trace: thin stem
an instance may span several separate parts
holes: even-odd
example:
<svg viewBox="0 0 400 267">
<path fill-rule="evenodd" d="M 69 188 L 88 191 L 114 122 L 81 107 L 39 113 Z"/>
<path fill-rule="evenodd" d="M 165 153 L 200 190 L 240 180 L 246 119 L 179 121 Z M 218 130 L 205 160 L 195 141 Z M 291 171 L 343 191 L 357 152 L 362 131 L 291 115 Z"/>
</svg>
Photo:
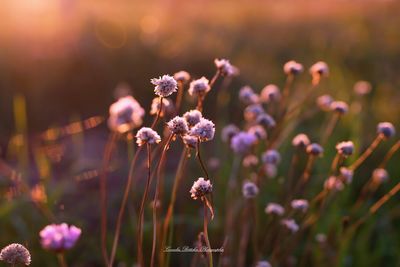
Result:
<svg viewBox="0 0 400 267">
<path fill-rule="evenodd" d="M 335 112 L 331 118 L 328 123 L 322 136 L 320 144 L 323 146 L 327 141 L 332 134 L 340 118 L 340 113 Z"/>
<path fill-rule="evenodd" d="M 156 244 L 157 242 L 157 207 L 158 199 L 160 188 L 161 170 L 161 166 L 162 166 L 165 160 L 166 152 L 167 151 L 172 140 L 174 136 L 174 134 L 170 134 L 168 138 L 167 142 L 164 147 L 163 151 L 160 158 L 160 161 L 158 162 L 157 171 L 156 187 L 155 192 L 153 203 L 153 238 L 152 245 L 151 262 L 150 266 L 153 267 L 155 263 Z"/>
<path fill-rule="evenodd" d="M 66 267 L 68 266 L 66 262 L 65 257 L 63 252 L 59 252 L 61 253 L 57 253 L 57 257 L 60 267 Z"/>
<path fill-rule="evenodd" d="M 213 259 L 212 254 L 211 247 L 208 235 L 208 217 L 207 219 L 208 209 L 207 200 L 203 199 L 204 212 L 203 231 L 207 249 L 208 249 L 207 252 L 209 263 L 209 267 L 213 267 Z"/>
<path fill-rule="evenodd" d="M 301 194 L 301 193 L 303 190 L 305 185 L 308 181 L 311 175 L 312 168 L 315 160 L 315 156 L 313 155 L 309 155 L 306 166 L 300 179 L 298 183 L 297 187 L 295 191 L 296 194 Z"/>
<path fill-rule="evenodd" d="M 142 145 L 136 152 L 134 157 L 131 163 L 127 181 L 123 197 L 119 211 L 118 215 L 117 220 L 114 237 L 112 249 L 109 264 L 109 266 L 112 267 L 115 257 L 116 251 L 118 244 L 122 221 L 129 194 L 133 178 L 133 173 L 135 164 L 141 151 L 143 147 Z"/>
<path fill-rule="evenodd" d="M 209 180 L 209 175 L 207 171 L 204 163 L 201 156 L 200 149 L 200 139 L 199 137 L 196 145 L 196 156 L 204 173 L 206 177 L 206 180 Z"/>
<path fill-rule="evenodd" d="M 331 173 L 334 174 L 337 170 L 338 166 L 340 165 L 343 158 L 341 154 L 340 153 L 336 153 L 334 160 L 332 161 L 331 168 Z"/>
<path fill-rule="evenodd" d="M 182 101 L 184 90 L 184 82 L 178 81 L 178 91 L 176 100 L 175 105 L 175 113 L 178 114 L 179 114 L 180 109 Z"/>
<path fill-rule="evenodd" d="M 163 98 L 161 95 L 159 98 L 160 106 L 159 104 L 159 109 L 157 113 L 156 117 L 153 122 L 151 126 L 151 127 L 153 130 L 156 125 L 158 121 L 161 116 L 161 114 L 163 106 Z"/>
<path fill-rule="evenodd" d="M 107 267 L 108 263 L 108 254 L 106 245 L 107 243 L 107 180 L 107 174 L 110 160 L 115 141 L 117 135 L 114 131 L 110 136 L 105 148 L 105 151 L 102 166 L 102 173 L 100 177 L 100 187 L 101 209 L 101 248 L 104 262 Z"/>
<path fill-rule="evenodd" d="M 399 140 L 392 146 L 385 156 L 382 162 L 379 166 L 379 168 L 384 168 L 388 162 L 392 157 L 395 153 L 396 151 L 400 149 L 400 140 Z"/>
<path fill-rule="evenodd" d="M 354 170 L 358 168 L 372 153 L 383 139 L 383 135 L 379 134 L 378 134 L 374 140 L 364 153 L 351 165 L 350 165 L 349 169 Z"/>
</svg>

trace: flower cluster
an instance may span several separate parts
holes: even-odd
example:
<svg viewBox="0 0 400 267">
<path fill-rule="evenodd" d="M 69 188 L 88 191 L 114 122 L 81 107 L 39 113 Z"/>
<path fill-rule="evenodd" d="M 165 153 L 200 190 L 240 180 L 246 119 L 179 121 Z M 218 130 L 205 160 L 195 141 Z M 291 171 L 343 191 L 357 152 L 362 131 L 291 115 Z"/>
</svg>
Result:
<svg viewBox="0 0 400 267">
<path fill-rule="evenodd" d="M 60 224 L 55 224 L 47 225 L 44 229 L 40 231 L 41 244 L 43 248 L 54 251 L 59 252 L 70 249 L 73 247 L 78 240 L 81 234 L 81 229 L 73 225 L 69 226 L 65 223 Z"/>
</svg>

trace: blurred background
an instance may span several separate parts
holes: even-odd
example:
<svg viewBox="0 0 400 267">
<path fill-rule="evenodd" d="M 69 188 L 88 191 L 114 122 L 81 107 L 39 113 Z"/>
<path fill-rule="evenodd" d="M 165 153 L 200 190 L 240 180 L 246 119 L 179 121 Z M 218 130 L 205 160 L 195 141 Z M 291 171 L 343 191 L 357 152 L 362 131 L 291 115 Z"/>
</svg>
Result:
<svg viewBox="0 0 400 267">
<path fill-rule="evenodd" d="M 92 234 L 96 234 L 99 213 L 89 211 L 98 200 L 96 173 L 89 173 L 99 167 L 108 131 L 103 119 L 107 117 L 109 105 L 115 100 L 115 88 L 123 82 L 130 87 L 134 96 L 148 112 L 154 89 L 150 82 L 152 78 L 186 69 L 195 79 L 204 76 L 211 78 L 215 71 L 213 58 L 227 58 L 240 69 L 240 75 L 232 80 L 229 89 L 232 94 L 224 122 L 237 121 L 237 93 L 241 86 L 248 84 L 258 92 L 268 83 L 283 84 L 285 77 L 282 72 L 282 65 L 293 58 L 307 68 L 317 60 L 327 61 L 331 71 L 330 78 L 323 83 L 322 90 L 339 99 L 349 101 L 352 97 L 354 83 L 359 80 L 369 81 L 374 89 L 365 102 L 367 108 L 362 128 L 360 144 L 367 143 L 374 137 L 376 122 L 389 120 L 399 127 L 400 73 L 399 1 L 372 0 L 348 1 L 287 1 L 182 1 L 178 0 L 152 1 L 3 0 L 0 5 L 0 139 L 2 166 L 0 221 L 0 246 L 13 242 L 27 243 L 35 251 L 37 259 L 32 266 L 51 266 L 52 257 L 40 249 L 35 237 L 46 222 L 37 214 L 32 214 L 23 202 L 9 202 L 6 176 L 13 172 L 9 168 L 17 168 L 28 176 L 32 186 L 44 178 L 52 189 L 47 201 L 62 220 L 84 227 L 83 241 L 73 253 L 77 263 L 72 266 L 102 266 L 97 239 L 84 238 L 90 225 L 94 226 Z M 383 263 L 398 264 L 399 241 L 393 240 L 380 249 L 376 260 L 357 266 L 381 266 L 383 255 L 389 254 Z M 57 135 L 47 143 L 44 150 L 35 149 L 37 137 L 50 128 L 67 126 L 71 126 L 69 133 L 81 133 L 65 137 Z M 123 169 L 113 173 L 117 187 L 123 184 L 127 171 Z M 135 250 L 129 246 L 119 252 L 121 257 L 128 257 Z M 215 120 L 217 111 L 206 107 L 207 116 Z M 212 93 L 205 104 L 212 108 L 215 101 Z M 351 130 L 345 127 L 340 136 L 349 137 Z M 306 84 L 311 79 L 306 72 L 300 79 Z M 400 237 L 400 229 L 393 229 L 394 238 Z M 72 126 L 71 123 L 87 120 L 85 124 Z M 70 177 L 84 183 L 68 183 Z M 79 205 L 75 203 L 77 191 L 81 197 Z M 125 152 L 118 155 L 123 166 Z M 349 128 L 355 122 L 349 119 L 345 123 Z M 83 137 L 82 128 L 88 128 Z M 302 128 L 313 129 L 309 124 Z M 396 219 L 400 221 L 398 209 Z M 391 170 L 399 172 L 394 166 Z M 44 265 L 45 254 L 48 258 Z"/>
</svg>

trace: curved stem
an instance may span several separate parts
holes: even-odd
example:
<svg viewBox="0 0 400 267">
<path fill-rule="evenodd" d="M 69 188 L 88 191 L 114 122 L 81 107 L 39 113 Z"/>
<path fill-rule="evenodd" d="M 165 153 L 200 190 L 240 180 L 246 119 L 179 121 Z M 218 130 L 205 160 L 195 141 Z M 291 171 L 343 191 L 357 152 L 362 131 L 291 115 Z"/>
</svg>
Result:
<svg viewBox="0 0 400 267">
<path fill-rule="evenodd" d="M 332 134 L 339 120 L 341 115 L 338 113 L 334 113 L 330 120 L 325 128 L 325 130 L 322 136 L 320 144 L 323 146 L 327 142 L 329 138 Z"/>
<path fill-rule="evenodd" d="M 392 157 L 396 151 L 400 149 L 400 140 L 399 140 L 392 146 L 385 156 L 382 162 L 379 166 L 379 168 L 384 168 L 388 162 Z"/>
<path fill-rule="evenodd" d="M 213 261 L 211 247 L 208 235 L 208 220 L 207 216 L 208 212 L 208 206 L 206 202 L 208 201 L 204 200 L 203 201 L 204 209 L 204 213 L 203 230 L 204 236 L 207 248 L 208 249 L 207 252 L 209 263 L 209 267 L 213 267 Z"/>
<path fill-rule="evenodd" d="M 161 95 L 159 98 L 160 104 L 159 109 L 157 113 L 156 117 L 153 122 L 151 126 L 151 127 L 153 130 L 156 125 L 158 121 L 161 116 L 161 114 L 163 106 L 163 98 Z"/>
<path fill-rule="evenodd" d="M 363 154 L 351 165 L 350 165 L 349 169 L 354 170 L 358 168 L 372 153 L 383 139 L 383 135 L 379 134 L 377 136 L 371 144 Z"/>
<path fill-rule="evenodd" d="M 196 149 L 196 156 L 206 177 L 206 180 L 209 180 L 209 175 L 207 171 L 204 163 L 201 156 L 200 149 L 200 139 L 199 137 L 197 142 Z"/>
<path fill-rule="evenodd" d="M 118 215 L 117 220 L 114 237 L 112 249 L 109 264 L 109 266 L 112 267 L 115 258 L 116 250 L 118 245 L 120 230 L 124 213 L 128 198 L 133 178 L 133 172 L 135 164 L 141 151 L 143 147 L 142 145 L 136 152 L 134 157 L 131 163 L 127 182 L 126 184 L 122 202 L 119 211 Z"/>
</svg>

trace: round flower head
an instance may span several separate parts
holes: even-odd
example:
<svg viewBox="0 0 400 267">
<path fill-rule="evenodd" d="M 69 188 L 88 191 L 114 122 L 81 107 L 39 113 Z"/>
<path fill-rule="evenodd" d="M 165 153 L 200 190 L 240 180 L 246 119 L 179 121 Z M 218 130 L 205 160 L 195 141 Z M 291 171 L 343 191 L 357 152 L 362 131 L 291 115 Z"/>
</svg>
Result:
<svg viewBox="0 0 400 267">
<path fill-rule="evenodd" d="M 251 121 L 249 122 L 256 120 L 259 115 L 265 113 L 265 111 L 261 105 L 257 104 L 252 104 L 254 105 L 249 105 L 249 106 L 245 108 L 244 113 L 244 117 L 246 121 Z"/>
<path fill-rule="evenodd" d="M 268 261 L 262 260 L 264 261 L 258 261 L 255 267 L 272 267 L 272 266 Z"/>
<path fill-rule="evenodd" d="M 215 59 L 214 62 L 217 68 L 220 72 L 222 76 L 231 76 L 236 74 L 237 73 L 237 69 L 232 65 L 230 64 L 229 60 L 223 59 Z"/>
<path fill-rule="evenodd" d="M 260 94 L 261 101 L 267 103 L 274 102 L 278 102 L 281 98 L 281 94 L 279 89 L 276 85 L 272 84 L 269 84 L 263 88 Z"/>
<path fill-rule="evenodd" d="M 279 163 L 281 159 L 280 153 L 277 150 L 271 149 L 269 150 L 268 150 L 262 154 L 262 162 L 265 164 L 271 164 L 275 165 L 279 164 Z"/>
<path fill-rule="evenodd" d="M 256 123 L 262 125 L 267 128 L 272 128 L 276 126 L 276 123 L 272 116 L 266 113 L 261 113 L 263 114 L 259 114 L 256 119 Z"/>
<path fill-rule="evenodd" d="M 346 103 L 342 101 L 333 101 L 330 106 L 331 110 L 338 113 L 342 115 L 348 112 L 349 107 L 348 107 L 347 103 Z"/>
<path fill-rule="evenodd" d="M 30 252 L 22 245 L 17 243 L 13 243 L 3 248 L 0 253 L 0 261 L 3 261 L 13 266 L 15 266 L 19 264 L 23 264 L 27 266 L 30 265 L 31 261 L 31 257 Z"/>
<path fill-rule="evenodd" d="M 302 72 L 303 72 L 303 68 L 302 64 L 299 63 L 293 60 L 291 60 L 284 64 L 284 65 L 283 69 L 285 74 L 290 75 L 288 74 L 294 75 L 298 74 Z"/>
<path fill-rule="evenodd" d="M 185 145 L 189 148 L 196 148 L 197 146 L 198 140 L 199 139 L 194 136 L 190 135 L 187 134 L 182 137 L 182 139 Z"/>
<path fill-rule="evenodd" d="M 188 134 L 189 129 L 187 121 L 182 117 L 176 116 L 167 123 L 168 128 L 173 134 L 180 135 L 185 135 L 187 132 Z"/>
<path fill-rule="evenodd" d="M 299 230 L 299 226 L 298 225 L 295 221 L 296 220 L 290 219 L 283 219 L 282 221 L 281 219 L 281 224 L 287 228 L 287 229 L 293 233 L 295 233 Z"/>
<path fill-rule="evenodd" d="M 242 163 L 244 167 L 250 167 L 255 166 L 257 165 L 259 161 L 257 156 L 253 155 L 249 155 L 243 158 L 243 162 Z"/>
<path fill-rule="evenodd" d="M 81 234 L 81 229 L 80 229 L 73 225 L 69 226 L 65 223 L 60 224 L 52 224 L 47 226 L 42 230 L 40 232 L 41 244 L 44 249 L 52 250 L 58 252 L 70 249 L 75 245 Z"/>
<path fill-rule="evenodd" d="M 240 132 L 240 130 L 237 126 L 233 124 L 230 124 L 226 126 L 222 129 L 221 135 L 221 139 L 225 142 L 227 142 L 231 140 L 236 134 Z"/>
<path fill-rule="evenodd" d="M 316 103 L 319 108 L 324 111 L 331 111 L 331 105 L 334 100 L 330 95 L 322 95 L 317 98 Z"/>
<path fill-rule="evenodd" d="M 354 89 L 353 87 L 355 93 L 360 96 L 369 94 L 372 88 L 371 84 L 369 82 L 365 81 L 359 81 L 354 85 Z"/>
<path fill-rule="evenodd" d="M 354 145 L 352 141 L 344 141 L 342 142 L 341 142 L 336 145 L 337 153 L 345 157 L 352 155 L 354 150 Z"/>
<path fill-rule="evenodd" d="M 191 132 L 190 130 L 191 135 L 195 136 L 200 139 L 201 142 L 212 140 L 214 136 L 215 132 L 215 126 L 213 122 L 207 119 L 203 118 L 201 118 L 199 123 L 192 127 Z"/>
<path fill-rule="evenodd" d="M 303 148 L 303 149 L 307 147 L 310 143 L 310 141 L 307 135 L 305 134 L 301 133 L 297 135 L 292 139 L 292 145 L 295 147 L 299 148 Z"/>
<path fill-rule="evenodd" d="M 202 177 L 200 177 L 194 183 L 190 191 L 191 195 L 192 198 L 196 200 L 196 199 L 201 198 L 212 192 L 212 185 L 210 181 L 211 180 L 206 180 Z"/>
<path fill-rule="evenodd" d="M 136 143 L 140 146 L 144 145 L 145 144 L 156 144 L 162 141 L 161 140 L 161 139 L 157 132 L 152 129 L 148 127 L 143 127 L 137 132 L 136 136 L 137 140 Z"/>
<path fill-rule="evenodd" d="M 265 211 L 268 214 L 272 214 L 276 215 L 281 216 L 283 215 L 285 211 L 283 207 L 279 204 L 275 203 L 270 203 L 266 206 Z"/>
<path fill-rule="evenodd" d="M 174 106 L 171 100 L 167 98 L 162 98 L 162 108 L 160 113 L 160 117 L 164 117 L 167 114 L 169 114 L 173 112 L 174 108 Z M 159 97 L 155 97 L 152 101 L 150 112 L 151 115 L 157 115 L 160 109 L 160 99 Z"/>
<path fill-rule="evenodd" d="M 257 138 L 258 140 L 262 140 L 267 138 L 267 133 L 264 128 L 260 125 L 254 125 L 248 129 L 248 132 L 254 134 Z"/>
<path fill-rule="evenodd" d="M 190 79 L 191 78 L 189 73 L 185 71 L 178 71 L 180 72 L 176 72 L 173 77 L 174 77 L 174 79 L 178 82 L 185 83 L 189 81 Z"/>
<path fill-rule="evenodd" d="M 252 182 L 248 181 L 245 181 L 242 187 L 242 191 L 243 195 L 246 199 L 255 198 L 257 195 L 259 191 L 259 190 L 256 184 Z"/>
<path fill-rule="evenodd" d="M 145 111 L 135 99 L 131 96 L 126 96 L 119 99 L 114 103 L 110 106 L 109 111 L 110 117 L 109 115 L 108 124 L 111 130 L 122 133 L 124 133 L 138 127 L 142 124 Z"/>
<path fill-rule="evenodd" d="M 291 207 L 296 210 L 299 210 L 303 212 L 306 212 L 309 206 L 309 204 L 307 200 L 303 199 L 296 199 L 291 201 Z"/>
<path fill-rule="evenodd" d="M 339 191 L 343 190 L 344 186 L 343 182 L 335 176 L 330 176 L 324 183 L 324 187 L 326 190 L 330 190 Z"/>
<path fill-rule="evenodd" d="M 345 167 L 340 167 L 339 171 L 340 175 L 343 179 L 346 184 L 350 184 L 352 181 L 354 173 L 353 170 L 350 169 Z"/>
<path fill-rule="evenodd" d="M 253 134 L 245 132 L 240 132 L 238 133 L 232 137 L 231 142 L 231 147 L 233 151 L 237 154 L 243 155 L 248 153 L 249 152 L 250 152 L 252 146 L 256 143 L 257 139 L 257 137 Z"/>
<path fill-rule="evenodd" d="M 312 143 L 307 146 L 306 151 L 307 153 L 312 155 L 315 156 L 320 156 L 322 155 L 324 150 L 323 149 L 319 144 L 316 143 Z"/>
<path fill-rule="evenodd" d="M 155 94 L 161 97 L 167 97 L 171 95 L 173 93 L 177 91 L 177 82 L 172 76 L 168 75 L 163 75 L 162 77 L 156 78 L 151 79 L 151 83 L 156 86 L 154 90 Z"/>
<path fill-rule="evenodd" d="M 253 90 L 250 86 L 245 86 L 241 88 L 239 92 L 239 100 L 246 105 L 248 105 L 255 104 L 259 102 L 259 97 Z"/>
<path fill-rule="evenodd" d="M 191 110 L 187 112 L 186 111 L 183 116 L 185 120 L 186 120 L 189 127 L 193 127 L 195 125 L 200 122 L 200 120 L 202 117 L 202 113 L 200 111 L 196 110 Z"/>
<path fill-rule="evenodd" d="M 327 64 L 321 60 L 310 67 L 310 74 L 314 76 L 314 75 L 323 76 L 328 76 L 329 72 L 329 68 Z"/>
<path fill-rule="evenodd" d="M 209 80 L 204 77 L 200 78 L 191 82 L 188 90 L 189 94 L 193 96 L 203 96 L 210 91 L 211 87 L 209 85 Z"/>
<path fill-rule="evenodd" d="M 383 135 L 387 140 L 395 135 L 395 129 L 392 123 L 388 122 L 382 122 L 377 125 L 377 133 Z"/>
<path fill-rule="evenodd" d="M 379 184 L 388 180 L 389 179 L 389 175 L 387 171 L 385 169 L 381 168 L 378 168 L 374 170 L 372 174 L 372 181 L 377 184 Z"/>
</svg>

